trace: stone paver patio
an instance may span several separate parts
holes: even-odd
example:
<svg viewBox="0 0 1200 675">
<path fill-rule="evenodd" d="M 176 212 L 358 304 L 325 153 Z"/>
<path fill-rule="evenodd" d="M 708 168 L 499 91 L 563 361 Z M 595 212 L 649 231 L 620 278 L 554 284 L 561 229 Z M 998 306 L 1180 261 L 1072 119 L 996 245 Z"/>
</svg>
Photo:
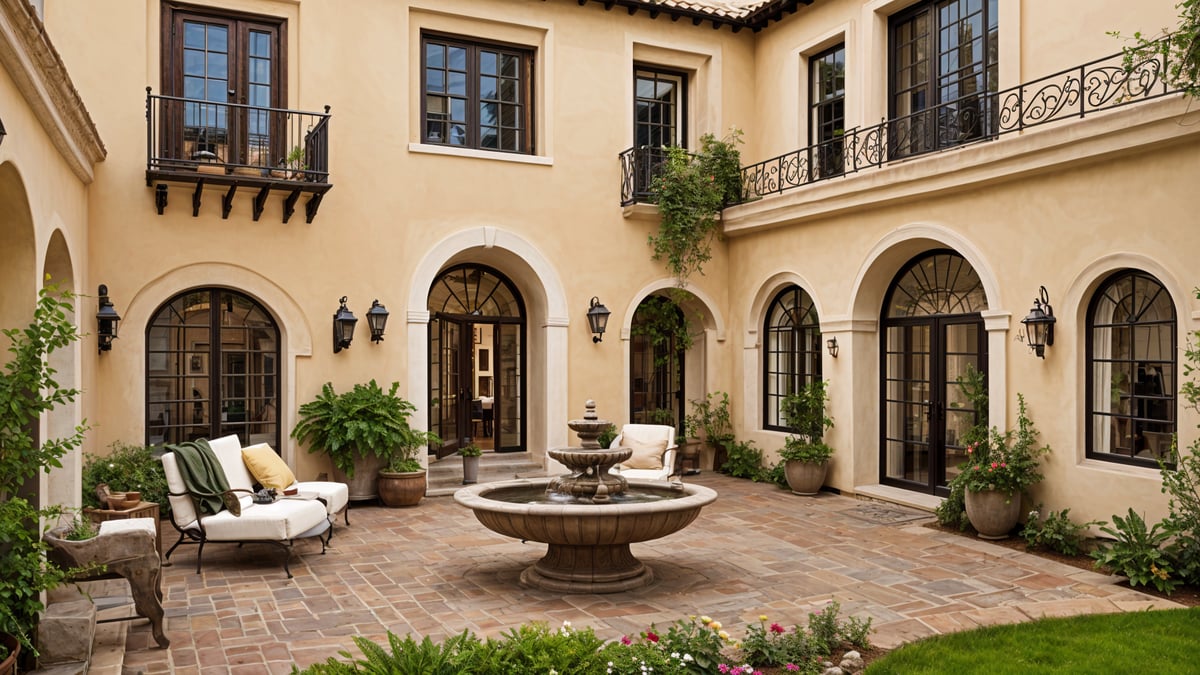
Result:
<svg viewBox="0 0 1200 675">
<path fill-rule="evenodd" d="M 532 620 L 592 627 L 601 638 L 614 639 L 694 614 L 710 614 L 737 638 L 761 613 L 784 625 L 802 624 L 832 598 L 841 602 L 842 614 L 873 617 L 872 643 L 887 648 L 935 634 L 1044 617 L 1176 607 L 1180 605 L 1116 585 L 1122 579 L 1090 572 L 992 544 L 923 527 L 931 515 L 901 507 L 836 496 L 798 497 L 776 487 L 706 472 L 687 480 L 715 488 L 720 495 L 687 530 L 657 541 L 633 545 L 633 553 L 653 568 L 656 578 L 648 588 L 623 594 L 562 596 L 519 587 L 518 574 L 545 553 L 545 544 L 523 543 L 489 532 L 449 497 L 427 498 L 416 508 L 351 507 L 351 527 L 339 523 L 330 549 L 323 557 L 315 540 L 299 543 L 291 564 L 295 579 L 285 579 L 279 549 L 263 545 L 206 547 L 203 574 L 195 574 L 195 546 L 180 548 L 162 577 L 170 650 L 156 649 L 147 621 L 130 625 L 124 663 L 151 673 L 286 673 L 354 648 L 350 637 L 360 635 L 383 642 L 386 631 L 443 637 L 469 629 L 484 637 Z M 176 533 L 164 522 L 164 544 L 174 543 Z"/>
</svg>

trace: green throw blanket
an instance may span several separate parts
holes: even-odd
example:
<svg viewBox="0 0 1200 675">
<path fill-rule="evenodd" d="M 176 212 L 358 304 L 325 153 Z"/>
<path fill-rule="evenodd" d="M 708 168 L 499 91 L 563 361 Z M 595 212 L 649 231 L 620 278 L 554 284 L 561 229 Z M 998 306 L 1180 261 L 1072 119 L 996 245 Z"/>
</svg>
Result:
<svg viewBox="0 0 1200 675">
<path fill-rule="evenodd" d="M 168 450 L 174 453 L 181 477 L 188 491 L 191 492 L 200 514 L 216 514 L 228 505 L 221 496 L 230 490 L 228 480 L 219 461 L 206 440 L 200 439 L 167 446 Z M 236 498 L 230 501 L 236 503 Z M 234 515 L 240 515 L 240 510 Z"/>
</svg>

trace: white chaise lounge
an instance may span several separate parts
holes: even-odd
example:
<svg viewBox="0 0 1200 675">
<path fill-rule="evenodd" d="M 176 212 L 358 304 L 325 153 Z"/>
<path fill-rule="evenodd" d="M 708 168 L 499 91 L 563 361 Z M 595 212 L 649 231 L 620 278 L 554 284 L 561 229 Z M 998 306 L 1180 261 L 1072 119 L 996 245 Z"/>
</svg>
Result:
<svg viewBox="0 0 1200 675">
<path fill-rule="evenodd" d="M 667 480 L 673 471 L 677 449 L 674 426 L 665 425 L 626 424 L 610 445 L 610 448 L 627 447 L 633 449 L 633 455 L 624 462 L 613 467 L 610 471 L 629 479 L 652 480 Z"/>
<path fill-rule="evenodd" d="M 186 542 L 197 544 L 197 573 L 201 572 L 203 548 L 206 543 L 269 543 L 285 548 L 284 571 L 292 578 L 289 566 L 292 543 L 299 539 L 318 537 L 322 544 L 322 554 L 332 534 L 333 515 L 343 510 L 348 502 L 348 488 L 344 484 L 321 482 L 292 484 L 297 488 L 297 495 L 281 498 L 269 504 L 254 503 L 252 496 L 254 481 L 243 460 L 242 450 L 236 436 L 215 439 L 210 443 L 240 507 L 240 516 L 224 509 L 214 514 L 200 514 L 195 499 L 212 495 L 194 494 L 187 489 L 174 453 L 166 453 L 162 460 L 168 484 L 172 523 L 181 536 L 163 557 L 168 560 L 177 547 Z"/>
</svg>

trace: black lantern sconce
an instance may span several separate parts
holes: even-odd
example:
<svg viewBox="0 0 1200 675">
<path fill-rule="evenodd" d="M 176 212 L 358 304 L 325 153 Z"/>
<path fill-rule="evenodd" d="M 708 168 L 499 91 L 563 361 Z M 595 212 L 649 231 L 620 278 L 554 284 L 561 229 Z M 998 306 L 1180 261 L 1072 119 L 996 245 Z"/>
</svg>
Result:
<svg viewBox="0 0 1200 675">
<path fill-rule="evenodd" d="M 827 350 L 831 357 L 838 358 L 839 348 L 838 342 L 836 337 L 830 337 L 826 342 Z"/>
<path fill-rule="evenodd" d="M 108 290 L 106 284 L 101 284 L 98 289 L 99 301 L 99 308 L 96 316 L 97 322 L 98 344 L 100 353 L 111 350 L 113 340 L 118 337 L 118 329 L 120 318 L 108 296 Z"/>
<path fill-rule="evenodd" d="M 1033 351 L 1037 357 L 1044 359 L 1045 347 L 1053 345 L 1053 331 L 1056 320 L 1049 302 L 1046 288 L 1041 285 L 1039 296 L 1034 302 L 1034 306 L 1030 313 L 1020 322 L 1025 325 L 1026 333 L 1026 342 Z"/>
<path fill-rule="evenodd" d="M 333 352 L 337 353 L 344 349 L 349 348 L 352 342 L 355 325 L 358 320 L 346 306 L 347 297 L 343 295 L 340 299 L 340 306 L 333 316 Z"/>
<path fill-rule="evenodd" d="M 367 319 L 371 334 L 371 342 L 376 343 L 383 341 L 384 333 L 389 314 L 385 306 L 381 304 L 375 299 L 367 313 Z"/>
<path fill-rule="evenodd" d="M 611 313 L 605 306 L 598 301 L 598 297 L 594 296 L 591 300 L 587 314 L 587 318 L 590 330 L 593 334 L 593 342 L 598 343 L 602 341 L 602 337 L 606 330 L 608 320 Z"/>
</svg>

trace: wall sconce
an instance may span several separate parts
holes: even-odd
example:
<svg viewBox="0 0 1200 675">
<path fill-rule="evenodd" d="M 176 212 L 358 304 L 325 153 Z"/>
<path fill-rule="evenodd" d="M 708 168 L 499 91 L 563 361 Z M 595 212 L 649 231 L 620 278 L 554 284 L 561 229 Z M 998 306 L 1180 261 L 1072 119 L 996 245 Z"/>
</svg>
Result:
<svg viewBox="0 0 1200 675">
<path fill-rule="evenodd" d="M 106 284 L 100 284 L 98 289 L 99 301 L 99 308 L 96 315 L 99 349 L 100 353 L 111 350 L 112 346 L 112 341 L 118 337 L 118 329 L 120 318 L 108 296 L 108 290 Z"/>
<path fill-rule="evenodd" d="M 1026 333 L 1026 342 L 1030 348 L 1034 350 L 1036 356 L 1044 359 L 1045 347 L 1053 345 L 1053 330 L 1056 319 L 1048 299 L 1048 294 L 1045 287 L 1041 285 L 1039 296 L 1034 302 L 1031 312 L 1020 322 L 1025 325 Z"/>
<path fill-rule="evenodd" d="M 826 342 L 827 349 L 832 358 L 837 358 L 839 351 L 839 346 L 836 337 L 830 337 Z"/>
<path fill-rule="evenodd" d="M 346 306 L 347 297 L 343 295 L 340 299 L 340 307 L 333 316 L 333 352 L 337 353 L 344 349 L 349 348 L 352 342 L 354 329 L 358 319 L 353 314 Z"/>
<path fill-rule="evenodd" d="M 385 307 L 376 298 L 367 313 L 367 319 L 371 334 L 371 342 L 376 343 L 383 341 L 384 333 L 389 314 Z"/>
<path fill-rule="evenodd" d="M 1 146 L 6 135 L 6 131 L 4 126 L 2 120 L 0 120 L 0 144 Z"/>
<path fill-rule="evenodd" d="M 587 314 L 587 318 L 590 330 L 593 334 L 593 342 L 598 343 L 602 341 L 602 337 L 606 329 L 607 323 L 611 312 L 602 304 L 598 301 L 598 297 L 594 296 L 591 300 Z"/>
</svg>

